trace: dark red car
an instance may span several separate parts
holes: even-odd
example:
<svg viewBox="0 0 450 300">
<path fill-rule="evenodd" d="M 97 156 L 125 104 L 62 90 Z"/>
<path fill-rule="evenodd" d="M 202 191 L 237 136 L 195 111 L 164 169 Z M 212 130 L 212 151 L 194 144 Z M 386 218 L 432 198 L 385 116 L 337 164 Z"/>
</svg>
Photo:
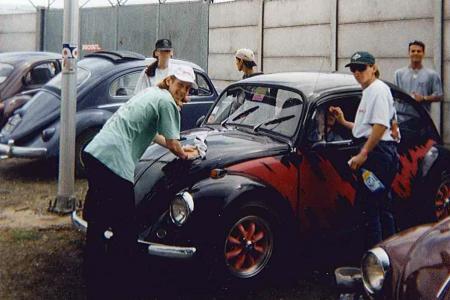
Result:
<svg viewBox="0 0 450 300">
<path fill-rule="evenodd" d="M 21 106 L 30 99 L 32 95 L 36 93 L 37 89 L 42 86 L 61 71 L 61 54 L 46 52 L 8 52 L 0 54 L 0 128 L 4 124 L 13 111 Z"/>
<path fill-rule="evenodd" d="M 349 168 L 347 161 L 360 150 L 361 142 L 352 140 L 351 132 L 337 126 L 327 128 L 327 113 L 330 105 L 341 107 L 350 121 L 354 118 L 362 93 L 360 87 L 351 75 L 314 73 L 281 73 L 256 76 L 233 84 L 226 88 L 207 115 L 201 127 L 183 132 L 183 144 L 204 143 L 207 148 L 205 156 L 193 161 L 178 160 L 170 151 L 157 145 L 150 146 L 139 162 L 135 174 L 135 196 L 140 232 L 139 244 L 146 253 L 164 264 L 180 267 L 182 261 L 168 258 L 182 258 L 193 263 L 190 272 L 203 270 L 222 284 L 234 283 L 248 285 L 281 275 L 292 269 L 296 272 L 305 268 L 305 263 L 324 264 L 348 254 L 350 249 L 359 248 L 362 255 L 362 233 L 361 209 L 356 197 L 358 174 Z M 401 229 L 425 221 L 441 218 L 449 213 L 448 190 L 450 184 L 449 169 L 450 153 L 444 147 L 429 115 L 406 93 L 392 86 L 402 139 L 398 147 L 401 165 L 393 184 L 395 217 Z M 86 226 L 78 216 L 74 215 L 75 224 Z"/>
<path fill-rule="evenodd" d="M 419 226 L 402 232 L 379 244 L 376 248 L 372 249 L 365 254 L 362 261 L 362 269 L 364 288 L 370 297 L 376 299 L 394 299 L 450 300 L 450 217 L 438 223 Z"/>
</svg>

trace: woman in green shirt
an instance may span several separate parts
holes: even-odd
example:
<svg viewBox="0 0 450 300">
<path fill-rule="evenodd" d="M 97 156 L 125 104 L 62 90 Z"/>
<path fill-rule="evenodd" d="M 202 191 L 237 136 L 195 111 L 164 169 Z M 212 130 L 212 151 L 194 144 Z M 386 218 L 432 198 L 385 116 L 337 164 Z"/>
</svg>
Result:
<svg viewBox="0 0 450 300">
<path fill-rule="evenodd" d="M 153 142 L 167 148 L 181 159 L 191 159 L 199 155 L 195 148 L 183 148 L 180 143 L 180 108 L 187 100 L 189 89 L 196 85 L 193 69 L 187 66 L 176 66 L 161 83 L 135 96 L 119 108 L 84 150 L 84 158 L 89 186 L 84 205 L 84 217 L 89 223 L 86 240 L 85 262 L 87 279 L 88 298 L 97 299 L 108 297 L 126 299 L 137 295 L 132 294 L 136 289 L 131 286 L 135 283 L 133 264 L 137 242 L 137 231 L 134 220 L 134 171 L 135 165 L 148 146 Z M 105 247 L 109 248 L 105 255 Z"/>
</svg>

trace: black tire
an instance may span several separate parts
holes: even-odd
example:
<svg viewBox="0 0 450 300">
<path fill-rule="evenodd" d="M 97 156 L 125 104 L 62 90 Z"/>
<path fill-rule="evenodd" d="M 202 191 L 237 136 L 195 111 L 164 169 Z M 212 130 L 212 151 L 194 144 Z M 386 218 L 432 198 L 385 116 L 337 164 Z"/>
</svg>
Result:
<svg viewBox="0 0 450 300">
<path fill-rule="evenodd" d="M 101 129 L 99 128 L 89 128 L 78 135 L 76 139 L 75 154 L 75 173 L 77 177 L 81 177 L 81 178 L 86 176 L 85 169 L 82 156 L 82 153 L 84 149 L 99 131 Z"/>
<path fill-rule="evenodd" d="M 287 258 L 287 246 L 288 240 L 283 234 L 283 226 L 280 218 L 273 210 L 262 203 L 254 202 L 238 206 L 224 215 L 224 220 L 217 233 L 213 248 L 210 252 L 215 257 L 210 257 L 208 261 L 210 268 L 210 279 L 214 286 L 227 289 L 256 288 L 261 287 L 268 282 L 272 284 L 286 275 L 289 268 L 283 264 L 283 258 Z"/>
</svg>

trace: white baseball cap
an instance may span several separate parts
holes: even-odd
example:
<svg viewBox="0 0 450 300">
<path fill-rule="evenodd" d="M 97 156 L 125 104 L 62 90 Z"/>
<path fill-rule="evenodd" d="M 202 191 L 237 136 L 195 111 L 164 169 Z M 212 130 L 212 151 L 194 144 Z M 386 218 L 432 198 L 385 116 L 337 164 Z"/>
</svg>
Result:
<svg viewBox="0 0 450 300">
<path fill-rule="evenodd" d="M 192 88 L 197 89 L 198 87 L 196 83 L 196 79 L 195 74 L 192 67 L 185 65 L 172 65 L 169 72 L 168 76 L 174 76 L 179 80 L 185 82 L 190 83 Z"/>
<path fill-rule="evenodd" d="M 251 49 L 243 48 L 242 49 L 238 49 L 235 54 L 235 57 L 241 59 L 245 61 L 252 62 L 255 66 L 256 64 L 254 52 Z"/>
</svg>

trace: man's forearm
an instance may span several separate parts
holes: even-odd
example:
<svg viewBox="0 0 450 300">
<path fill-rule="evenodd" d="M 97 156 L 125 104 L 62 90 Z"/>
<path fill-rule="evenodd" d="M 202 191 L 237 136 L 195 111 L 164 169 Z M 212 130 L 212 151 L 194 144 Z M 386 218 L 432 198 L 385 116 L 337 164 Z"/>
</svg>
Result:
<svg viewBox="0 0 450 300">
<path fill-rule="evenodd" d="M 159 134 L 156 134 L 154 139 L 153 142 L 157 143 L 159 145 L 167 148 L 166 139 L 164 138 L 165 137 Z"/>
<path fill-rule="evenodd" d="M 349 121 L 346 121 L 346 120 L 341 124 L 346 128 L 352 130 L 354 126 L 354 123 Z"/>
<path fill-rule="evenodd" d="M 442 101 L 443 97 L 439 95 L 431 95 L 427 96 L 424 96 L 424 101 L 427 102 L 438 102 Z"/>
<path fill-rule="evenodd" d="M 372 132 L 368 139 L 361 150 L 361 152 L 367 155 L 368 153 L 372 151 L 379 142 L 381 139 L 386 130 L 386 127 L 382 125 L 378 124 L 374 124 L 372 127 Z"/>
<path fill-rule="evenodd" d="M 166 139 L 166 148 L 167 148 L 174 154 L 179 157 L 183 159 L 187 159 L 188 158 L 188 154 L 184 151 L 181 144 L 178 140 L 174 139 Z"/>
</svg>

